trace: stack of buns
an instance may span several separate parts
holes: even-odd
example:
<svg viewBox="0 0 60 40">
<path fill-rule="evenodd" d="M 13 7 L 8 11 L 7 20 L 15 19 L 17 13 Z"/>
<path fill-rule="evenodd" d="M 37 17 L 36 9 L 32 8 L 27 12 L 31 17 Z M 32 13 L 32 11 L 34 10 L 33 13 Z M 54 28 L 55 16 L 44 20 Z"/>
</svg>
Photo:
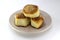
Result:
<svg viewBox="0 0 60 40">
<path fill-rule="evenodd" d="M 43 25 L 44 20 L 40 13 L 40 11 L 38 7 L 38 6 L 30 4 L 26 5 L 23 9 L 22 12 L 19 13 L 15 15 L 15 25 L 20 26 L 24 26 L 31 25 L 33 27 L 37 28 L 41 27 L 42 23 Z"/>
</svg>

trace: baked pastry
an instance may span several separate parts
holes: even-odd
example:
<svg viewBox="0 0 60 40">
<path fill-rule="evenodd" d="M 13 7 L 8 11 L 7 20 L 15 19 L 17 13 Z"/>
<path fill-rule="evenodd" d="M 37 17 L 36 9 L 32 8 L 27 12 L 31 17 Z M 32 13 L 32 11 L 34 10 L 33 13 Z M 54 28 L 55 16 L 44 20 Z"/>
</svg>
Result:
<svg viewBox="0 0 60 40">
<path fill-rule="evenodd" d="M 40 17 L 40 16 L 36 18 L 32 18 L 31 21 L 31 25 L 36 28 L 42 27 L 40 26 L 42 25 L 44 21 L 43 17 Z"/>
<path fill-rule="evenodd" d="M 24 13 L 18 13 L 20 14 L 16 14 L 15 17 L 15 25 L 20 26 L 25 26 L 29 25 L 29 18 L 26 17 L 22 14 Z"/>
<path fill-rule="evenodd" d="M 23 14 L 27 17 L 34 18 L 39 16 L 40 14 L 40 12 L 38 6 L 30 4 L 26 5 L 23 9 Z"/>
</svg>

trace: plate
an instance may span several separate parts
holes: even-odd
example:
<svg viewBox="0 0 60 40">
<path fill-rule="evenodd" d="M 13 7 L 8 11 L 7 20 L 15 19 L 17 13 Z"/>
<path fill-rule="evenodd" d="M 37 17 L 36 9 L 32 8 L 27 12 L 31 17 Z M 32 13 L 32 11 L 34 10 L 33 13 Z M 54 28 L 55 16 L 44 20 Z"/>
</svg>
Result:
<svg viewBox="0 0 60 40">
<path fill-rule="evenodd" d="M 20 12 L 22 11 L 20 10 L 17 11 L 10 16 L 9 21 L 10 24 L 12 29 L 16 31 L 17 32 L 24 34 L 30 34 L 31 33 L 32 34 L 45 32 L 46 31 L 50 28 L 51 28 L 52 21 L 51 16 L 47 13 L 41 10 L 40 9 L 41 14 L 44 18 L 44 23 L 42 27 L 38 29 L 34 28 L 30 26 L 24 27 L 19 27 L 15 26 L 14 21 L 15 14 L 19 13 Z"/>
</svg>

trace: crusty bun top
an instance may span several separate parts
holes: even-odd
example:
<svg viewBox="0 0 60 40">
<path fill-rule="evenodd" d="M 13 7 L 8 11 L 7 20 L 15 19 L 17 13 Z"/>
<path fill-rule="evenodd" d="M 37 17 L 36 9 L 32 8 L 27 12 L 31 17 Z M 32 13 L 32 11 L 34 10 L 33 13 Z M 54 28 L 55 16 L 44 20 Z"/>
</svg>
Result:
<svg viewBox="0 0 60 40">
<path fill-rule="evenodd" d="M 40 17 L 32 18 L 32 20 L 38 23 L 42 20 L 43 20 L 45 19 L 41 16 L 42 17 L 38 16 Z"/>
<path fill-rule="evenodd" d="M 23 13 L 24 12 L 27 14 L 35 14 L 33 13 L 37 12 L 38 8 L 38 6 L 30 4 L 26 5 L 23 9 Z"/>
<path fill-rule="evenodd" d="M 22 14 L 24 13 L 19 13 L 15 15 L 17 19 L 23 18 L 27 18 Z"/>
</svg>

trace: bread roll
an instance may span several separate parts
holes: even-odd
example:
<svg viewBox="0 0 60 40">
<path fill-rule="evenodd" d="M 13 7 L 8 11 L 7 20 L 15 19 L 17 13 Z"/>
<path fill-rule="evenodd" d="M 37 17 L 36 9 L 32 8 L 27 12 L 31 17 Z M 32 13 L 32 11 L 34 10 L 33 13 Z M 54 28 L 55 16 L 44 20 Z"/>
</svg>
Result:
<svg viewBox="0 0 60 40">
<path fill-rule="evenodd" d="M 39 16 L 40 14 L 40 12 L 38 6 L 30 4 L 26 5 L 23 9 L 23 14 L 27 17 L 34 18 Z"/>
<path fill-rule="evenodd" d="M 25 26 L 29 25 L 29 18 L 26 17 L 22 14 L 24 13 L 18 13 L 20 14 L 16 14 L 15 17 L 15 25 L 20 26 Z"/>
<path fill-rule="evenodd" d="M 40 17 L 40 16 L 36 18 L 32 18 L 31 21 L 31 25 L 36 28 L 42 27 L 40 26 L 42 25 L 44 21 L 43 17 Z"/>
</svg>

